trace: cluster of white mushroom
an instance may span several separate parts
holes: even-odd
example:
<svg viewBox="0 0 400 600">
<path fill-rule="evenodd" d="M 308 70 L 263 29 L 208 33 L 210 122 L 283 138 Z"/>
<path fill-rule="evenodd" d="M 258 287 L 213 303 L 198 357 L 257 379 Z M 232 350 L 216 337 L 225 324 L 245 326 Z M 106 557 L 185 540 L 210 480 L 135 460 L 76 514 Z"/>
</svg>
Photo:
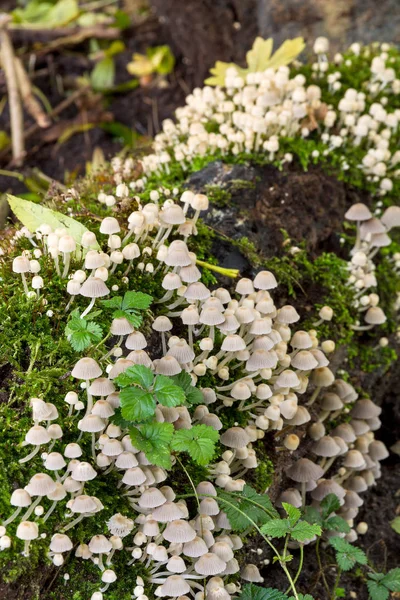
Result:
<svg viewBox="0 0 400 600">
<path fill-rule="evenodd" d="M 119 287 L 105 285 L 111 274 L 129 287 L 129 275 L 136 272 L 162 275 L 160 292 L 154 300 L 152 329 L 159 335 L 159 347 L 153 355 L 143 331 L 136 330 L 125 317 L 113 318 L 109 331 L 119 339 L 99 361 L 84 356 L 73 366 L 71 375 L 81 386 L 71 386 L 64 399 L 54 399 L 54 404 L 39 398 L 31 398 L 33 424 L 23 442 L 34 449 L 19 462 L 35 459 L 39 469 L 25 487 L 13 491 L 10 504 L 17 509 L 2 525 L 0 547 L 6 549 L 13 543 L 5 528 L 19 517 L 16 537 L 25 541 L 24 554 L 61 501 L 67 510 L 61 531 L 52 535 L 48 555 L 57 566 L 75 545 L 66 532 L 85 519 L 98 516 L 104 508 L 101 499 L 84 493 L 88 482 L 112 472 L 120 479 L 116 493 L 126 499 L 126 514 L 114 514 L 108 521 L 109 536 L 96 535 L 74 549 L 77 557 L 93 560 L 99 567 L 104 585 L 92 598 L 97 600 L 117 576 L 111 565 L 114 553 L 126 549 L 129 553 L 128 563 L 144 565 L 150 574 L 146 581 L 139 578 L 133 596 L 145 600 L 152 584 L 158 597 L 202 600 L 205 580 L 209 600 L 229 600 L 241 587 L 225 581 L 240 569 L 233 552 L 242 546 L 240 538 L 230 532 L 230 523 L 218 502 L 216 488 L 239 493 L 246 483 L 246 474 L 258 466 L 257 443 L 273 430 L 280 452 L 301 452 L 301 440 L 306 432 L 314 441 L 311 458 L 301 458 L 286 472 L 294 483 L 278 500 L 304 506 L 308 491 L 315 502 L 331 491 L 343 499 L 342 515 L 352 522 L 360 502 L 358 494 L 379 477 L 379 461 L 386 456 L 383 445 L 373 440 L 380 410 L 369 400 L 358 400 L 354 389 L 331 372 L 328 357 L 336 349 L 333 340 L 319 341 L 317 330 L 303 331 L 297 327 L 300 317 L 293 305 L 276 306 L 272 294 L 278 284 L 272 272 L 260 271 L 254 279 L 240 278 L 233 292 L 221 287 L 210 291 L 200 280 L 201 274 L 189 247 L 200 212 L 208 207 L 207 196 L 185 191 L 177 203 L 152 192 L 152 201 L 130 214 L 124 234 L 117 219 L 107 216 L 100 225 L 100 240 L 91 232 L 85 232 L 78 250 L 62 244 L 69 235 L 64 231 L 52 231 L 44 224 L 31 239 L 35 260 L 25 254 L 14 259 L 13 270 L 20 275 L 29 295 L 26 273 L 39 272 L 43 261 L 64 279 L 71 299 L 79 295 L 90 298 L 90 303 L 80 316 L 86 316 L 98 298 L 110 296 Z M 185 370 L 203 393 L 203 405 L 169 408 L 157 404 L 155 420 L 172 423 L 175 429 L 190 429 L 193 424 L 205 424 L 220 432 L 220 443 L 226 448 L 217 462 L 209 466 L 209 480 L 197 485 L 198 506 L 195 512 L 183 499 L 177 499 L 167 470 L 151 464 L 145 454 L 134 447 L 126 430 L 109 421 L 121 403 L 113 380 L 132 365 L 144 365 L 158 374 L 173 376 Z M 246 427 L 233 426 L 223 432 L 222 414 L 233 407 L 248 418 Z M 240 573 L 243 581 L 263 581 L 256 565 L 244 565 Z M 75 439 L 63 434 L 63 419 L 79 414 Z M 358 253 L 370 254 L 372 240 L 361 232 Z M 352 419 L 329 431 L 330 417 L 338 421 L 351 410 Z M 333 311 L 325 306 L 320 312 L 321 321 L 334 318 Z M 83 267 L 68 276 L 71 263 Z M 205 375 L 214 385 L 201 386 Z"/>
<path fill-rule="evenodd" d="M 326 146 L 322 153 L 325 157 L 339 149 L 337 156 L 344 170 L 349 168 L 344 150 L 359 146 L 364 153 L 358 167 L 365 175 L 367 180 L 375 183 L 377 194 L 384 195 L 393 190 L 393 180 L 399 173 L 400 153 L 397 149 L 399 129 L 400 109 L 390 107 L 389 97 L 399 93 L 400 83 L 392 67 L 388 44 L 384 44 L 379 48 L 353 44 L 350 49 L 351 56 L 363 56 L 368 64 L 362 68 L 367 74 L 360 89 L 349 88 L 341 83 L 341 67 L 351 67 L 352 59 L 338 54 L 331 63 L 327 57 L 329 42 L 324 38 L 317 38 L 314 49 L 318 60 L 312 66 L 312 78 L 296 73 L 296 67 L 270 68 L 263 72 L 252 72 L 243 77 L 234 66 L 227 69 L 224 86 L 196 88 L 186 99 L 186 106 L 177 109 L 175 122 L 169 119 L 163 122 L 162 132 L 155 137 L 154 153 L 144 157 L 142 163 L 145 174 L 169 172 L 171 162 L 179 162 L 185 170 L 195 157 L 209 155 L 228 155 L 263 153 L 270 160 L 292 161 L 292 155 L 281 151 L 281 139 L 299 136 L 319 139 Z M 315 149 L 312 156 L 317 159 L 321 153 Z M 337 97 L 335 104 L 331 103 L 332 93 Z M 384 89 L 386 96 L 377 99 Z"/>
<path fill-rule="evenodd" d="M 348 264 L 349 274 L 348 284 L 354 289 L 354 305 L 364 318 L 365 324 L 355 323 L 354 328 L 358 330 L 368 330 L 377 325 L 381 325 L 386 321 L 386 317 L 379 305 L 379 294 L 371 292 L 371 288 L 377 288 L 378 283 L 376 278 L 374 258 L 381 248 L 389 246 L 392 241 L 388 234 L 393 228 L 400 227 L 400 206 L 391 206 L 385 210 L 381 217 L 374 216 L 366 205 L 362 203 L 358 203 L 351 206 L 345 215 L 345 219 L 356 223 L 357 232 L 355 244 L 351 252 L 351 257 Z"/>
</svg>

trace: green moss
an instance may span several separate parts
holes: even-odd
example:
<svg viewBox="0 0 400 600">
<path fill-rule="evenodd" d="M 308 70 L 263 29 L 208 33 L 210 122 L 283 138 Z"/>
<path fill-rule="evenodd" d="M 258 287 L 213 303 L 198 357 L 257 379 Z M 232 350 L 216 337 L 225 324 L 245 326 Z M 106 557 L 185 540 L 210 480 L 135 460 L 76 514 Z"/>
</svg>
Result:
<svg viewBox="0 0 400 600">
<path fill-rule="evenodd" d="M 220 208 L 223 208 L 229 205 L 231 201 L 231 193 L 226 189 L 218 185 L 206 185 L 205 188 L 205 192 L 209 199 L 212 205 L 216 206 Z"/>
</svg>

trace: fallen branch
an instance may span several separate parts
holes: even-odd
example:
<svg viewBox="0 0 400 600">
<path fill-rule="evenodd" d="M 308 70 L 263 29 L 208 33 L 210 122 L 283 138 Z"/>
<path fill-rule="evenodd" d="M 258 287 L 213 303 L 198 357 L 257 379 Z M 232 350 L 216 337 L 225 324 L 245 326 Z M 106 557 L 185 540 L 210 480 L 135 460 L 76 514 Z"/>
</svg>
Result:
<svg viewBox="0 0 400 600">
<path fill-rule="evenodd" d="M 34 119 L 40 128 L 47 128 L 51 123 L 49 116 L 44 111 L 40 103 L 36 99 L 33 94 L 31 82 L 26 72 L 22 62 L 19 58 L 15 57 L 14 60 L 14 65 L 19 89 L 23 103 L 27 111 Z"/>
<path fill-rule="evenodd" d="M 0 17 L 1 58 L 6 80 L 9 104 L 13 161 L 16 166 L 20 166 L 23 162 L 24 154 L 24 128 L 23 115 L 14 60 L 15 57 L 12 43 L 8 33 L 7 27 L 10 20 L 9 15 L 3 14 Z"/>
<path fill-rule="evenodd" d="M 77 45 L 90 38 L 111 40 L 119 38 L 121 34 L 120 30 L 116 27 L 107 27 L 96 25 L 98 26 L 67 28 L 45 29 L 38 29 L 13 26 L 9 27 L 9 32 L 13 40 L 20 45 L 41 44 L 46 46 L 35 51 L 42 55 L 66 45 Z"/>
</svg>

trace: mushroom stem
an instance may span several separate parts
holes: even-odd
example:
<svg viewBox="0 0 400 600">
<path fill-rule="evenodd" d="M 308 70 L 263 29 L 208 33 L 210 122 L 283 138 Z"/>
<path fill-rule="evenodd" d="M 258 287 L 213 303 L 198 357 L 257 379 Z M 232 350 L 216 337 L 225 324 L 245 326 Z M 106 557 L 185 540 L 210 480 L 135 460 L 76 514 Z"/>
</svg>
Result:
<svg viewBox="0 0 400 600">
<path fill-rule="evenodd" d="M 29 557 L 29 554 L 30 540 L 25 540 L 24 545 L 24 549 L 23 554 L 25 557 Z"/>
<path fill-rule="evenodd" d="M 25 275 L 24 273 L 21 273 L 21 276 L 24 289 L 25 294 L 28 295 L 29 292 Z"/>
<path fill-rule="evenodd" d="M 166 336 L 164 330 L 162 333 L 161 331 L 161 335 L 162 347 L 163 355 L 164 357 L 167 353 L 167 351 Z"/>
<path fill-rule="evenodd" d="M 350 328 L 356 331 L 366 331 L 371 329 L 375 326 L 372 324 L 371 325 L 361 326 L 353 325 L 349 326 L 352 327 Z"/>
<path fill-rule="evenodd" d="M 70 263 L 71 252 L 64 252 L 64 269 L 62 275 L 63 278 L 67 277 L 69 269 Z"/>
<path fill-rule="evenodd" d="M 27 521 L 34 510 L 39 504 L 42 498 L 42 496 L 38 496 L 36 499 L 30 506 L 26 512 L 21 519 L 21 521 Z"/>
<path fill-rule="evenodd" d="M 306 405 L 308 406 L 312 406 L 317 399 L 319 394 L 321 390 L 321 387 L 316 387 L 310 399 Z"/>
<path fill-rule="evenodd" d="M 65 532 L 72 528 L 84 519 L 87 515 L 83 513 L 84 514 L 79 515 L 79 517 L 78 517 L 72 521 L 65 527 L 60 531 Z"/>
<path fill-rule="evenodd" d="M 46 522 L 49 517 L 50 517 L 54 510 L 56 506 L 57 502 L 58 501 L 54 501 L 47 512 L 42 519 L 44 523 L 45 522 Z"/>
<path fill-rule="evenodd" d="M 19 463 L 22 464 L 27 462 L 33 458 L 39 451 L 40 447 L 40 445 L 36 445 L 33 451 L 23 458 L 19 460 Z"/>
<path fill-rule="evenodd" d="M 90 380 L 86 380 L 86 384 L 87 400 L 87 404 L 85 416 L 86 416 L 91 413 L 91 411 L 93 407 L 93 400 L 92 396 L 89 391 L 90 385 Z"/>
<path fill-rule="evenodd" d="M 17 518 L 22 509 L 22 507 L 18 507 L 10 517 L 6 520 L 2 522 L 2 524 L 5 528 L 7 526 Z"/>
<path fill-rule="evenodd" d="M 321 466 L 324 470 L 324 474 L 329 470 L 333 463 L 336 459 L 337 457 L 335 456 L 328 459 L 324 464 L 323 466 L 321 463 Z"/>
<path fill-rule="evenodd" d="M 103 592 L 107 591 L 110 585 L 110 583 L 108 583 L 99 590 L 102 592 Z"/>
<path fill-rule="evenodd" d="M 188 341 L 189 345 L 193 350 L 193 325 L 189 325 L 188 328 Z"/>
<path fill-rule="evenodd" d="M 91 442 L 92 456 L 94 461 L 96 462 L 96 453 L 95 449 L 96 439 L 95 434 L 93 431 L 92 436 Z"/>
<path fill-rule="evenodd" d="M 91 301 L 88 306 L 85 310 L 80 316 L 81 320 L 82 319 L 90 312 L 93 307 L 95 303 L 95 298 L 92 298 Z"/>
<path fill-rule="evenodd" d="M 100 553 L 98 559 L 98 566 L 102 572 L 105 568 L 103 564 L 103 555 L 104 554 Z M 107 584 L 107 588 L 108 586 L 110 584 Z"/>
<path fill-rule="evenodd" d="M 57 274 L 57 275 L 61 277 L 61 273 L 59 264 L 58 255 L 56 255 L 53 257 Z"/>
<path fill-rule="evenodd" d="M 302 505 L 302 509 L 306 508 L 305 507 L 306 499 L 306 482 L 301 482 L 301 487 Z"/>
<path fill-rule="evenodd" d="M 105 360 L 113 353 L 115 349 L 120 347 L 122 343 L 124 335 L 121 335 L 116 343 L 104 356 L 100 358 L 101 361 Z"/>
</svg>

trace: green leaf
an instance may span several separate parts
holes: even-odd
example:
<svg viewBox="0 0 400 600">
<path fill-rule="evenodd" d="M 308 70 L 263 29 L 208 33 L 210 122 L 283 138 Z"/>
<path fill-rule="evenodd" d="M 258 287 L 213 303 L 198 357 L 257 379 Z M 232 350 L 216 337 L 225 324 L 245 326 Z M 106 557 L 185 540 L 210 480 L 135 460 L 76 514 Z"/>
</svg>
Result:
<svg viewBox="0 0 400 600">
<path fill-rule="evenodd" d="M 305 521 L 299 521 L 294 527 L 291 531 L 291 538 L 297 541 L 302 542 L 312 539 L 315 536 L 319 536 L 322 534 L 322 530 L 320 526 L 316 524 L 310 524 Z"/>
<path fill-rule="evenodd" d="M 129 291 L 125 293 L 122 303 L 121 309 L 125 311 L 132 309 L 146 310 L 150 306 L 153 299 L 151 295 L 141 292 Z"/>
<path fill-rule="evenodd" d="M 345 598 L 346 596 L 346 590 L 344 588 L 338 587 L 337 589 L 336 587 L 335 594 L 336 598 Z"/>
<path fill-rule="evenodd" d="M 258 494 L 250 485 L 245 485 L 242 494 L 218 491 L 218 499 L 229 520 L 232 530 L 240 532 L 253 525 L 252 521 L 259 525 L 266 523 L 272 518 L 279 519 L 279 514 L 272 504 L 270 498 L 265 494 Z"/>
<path fill-rule="evenodd" d="M 390 524 L 392 528 L 396 533 L 400 534 L 400 516 L 398 517 L 396 517 Z"/>
<path fill-rule="evenodd" d="M 51 2 L 43 2 L 43 0 L 31 0 L 24 9 L 16 9 L 13 14 L 17 22 L 23 23 L 32 23 L 43 28 L 48 28 L 61 27 L 76 19 L 79 15 L 79 9 L 77 0 L 59 0 L 55 4 Z"/>
<path fill-rule="evenodd" d="M 162 375 L 157 375 L 155 380 L 154 389 L 154 393 L 158 402 L 164 406 L 170 407 L 174 407 L 182 404 L 185 400 L 185 394 L 182 389 L 178 386 L 174 385 L 169 377 Z M 192 429 L 189 431 L 193 431 L 193 427 Z"/>
<path fill-rule="evenodd" d="M 309 594 L 304 594 L 299 593 L 298 596 L 298 600 L 314 600 L 314 598 Z M 291 600 L 296 600 L 294 596 L 292 596 L 288 599 Z"/>
<path fill-rule="evenodd" d="M 261 528 L 262 533 L 270 537 L 274 538 L 278 538 L 285 537 L 289 533 L 290 529 L 290 525 L 288 519 L 273 519 L 268 522 L 264 524 Z"/>
<path fill-rule="evenodd" d="M 347 571 L 354 567 L 357 563 L 363 565 L 367 563 L 367 558 L 365 554 L 361 549 L 354 546 L 342 538 L 338 537 L 333 537 L 329 539 L 330 545 L 336 550 L 336 558 L 338 565 L 342 570 Z"/>
<path fill-rule="evenodd" d="M 175 64 L 175 59 L 169 46 L 167 45 L 164 45 L 153 48 L 148 48 L 146 52 L 149 59 L 155 72 L 161 75 L 166 75 L 172 72 Z"/>
<path fill-rule="evenodd" d="M 349 533 L 351 529 L 348 523 L 342 517 L 334 516 L 327 519 L 324 523 L 324 528 L 328 531 L 334 531 L 342 533 Z"/>
<path fill-rule="evenodd" d="M 41 205 L 7 194 L 7 199 L 12 211 L 16 216 L 29 231 L 33 233 L 38 229 L 40 225 L 45 224 L 51 226 L 53 230 L 60 228 L 66 229 L 68 234 L 74 239 L 76 243 L 80 245 L 82 237 L 88 230 L 85 226 L 70 217 Z M 97 242 L 92 248 L 99 249 Z"/>
<path fill-rule="evenodd" d="M 152 394 L 136 387 L 130 387 L 128 388 L 123 388 L 120 394 L 121 410 L 123 418 L 136 423 L 140 423 L 155 415 L 156 402 Z"/>
<path fill-rule="evenodd" d="M 138 328 L 141 324 L 143 320 L 142 316 L 134 311 L 128 312 L 121 310 L 117 309 L 113 314 L 113 318 L 126 318 L 131 325 L 135 328 Z"/>
<path fill-rule="evenodd" d="M 168 469 L 172 467 L 169 445 L 172 439 L 174 431 L 173 425 L 169 423 L 163 423 L 155 422 L 142 425 L 139 430 L 138 428 L 130 428 L 130 435 L 132 444 L 138 449 L 143 451 L 150 462 L 155 465 Z"/>
<path fill-rule="evenodd" d="M 322 516 L 318 510 L 314 507 L 310 506 L 306 506 L 304 515 L 304 519 L 309 523 L 313 524 L 317 524 L 321 526 L 323 525 L 323 520 Z"/>
<path fill-rule="evenodd" d="M 260 37 L 257 37 L 254 42 L 251 50 L 247 52 L 246 57 L 247 64 L 249 72 L 261 72 L 268 68 L 268 64 L 272 51 L 273 46 L 273 42 L 272 38 L 265 40 Z"/>
<path fill-rule="evenodd" d="M 330 514 L 335 512 L 340 509 L 340 501 L 338 497 L 334 494 L 328 494 L 321 502 L 320 506 L 322 510 L 322 514 L 324 518 L 327 518 Z"/>
<path fill-rule="evenodd" d="M 367 586 L 369 594 L 370 600 L 386 600 L 389 598 L 390 592 L 385 586 L 378 582 L 369 579 L 367 582 Z"/>
<path fill-rule="evenodd" d="M 121 408 L 119 407 L 115 409 L 115 413 L 110 418 L 110 422 L 118 426 L 122 429 L 126 429 L 132 426 L 132 421 L 129 421 L 123 418 Z"/>
<path fill-rule="evenodd" d="M 271 38 L 266 40 L 257 37 L 254 42 L 251 50 L 247 52 L 246 56 L 247 62 L 247 68 L 244 69 L 232 63 L 225 63 L 217 60 L 215 66 L 209 70 L 213 76 L 206 79 L 205 84 L 213 86 L 225 86 L 226 71 L 233 66 L 241 78 L 245 79 L 247 73 L 262 72 L 269 68 L 276 68 L 289 64 L 301 53 L 305 46 L 303 38 L 299 37 L 291 40 L 286 40 L 278 50 L 271 56 L 273 42 Z"/>
<path fill-rule="evenodd" d="M 150 368 L 146 367 L 142 365 L 133 365 L 120 374 L 115 380 L 118 386 L 126 388 L 125 387 L 133 385 L 137 385 L 148 390 L 153 383 L 154 375 Z"/>
<path fill-rule="evenodd" d="M 182 372 L 172 377 L 171 378 L 175 384 L 182 388 L 184 392 L 186 397 L 186 401 L 190 404 L 194 405 L 203 403 L 204 399 L 203 395 L 199 389 L 193 385 L 192 379 L 186 371 L 182 371 Z"/>
<path fill-rule="evenodd" d="M 254 584 L 245 584 L 242 589 L 239 600 L 288 600 L 287 595 L 280 591 L 276 589 L 270 588 L 263 588 Z"/>
<path fill-rule="evenodd" d="M 282 503 L 283 508 L 287 514 L 289 519 L 290 526 L 293 527 L 299 520 L 301 516 L 301 511 L 297 508 L 290 504 L 286 503 Z"/>
<path fill-rule="evenodd" d="M 114 60 L 111 56 L 107 56 L 96 64 L 92 71 L 90 75 L 90 79 L 91 85 L 95 91 L 100 91 L 111 88 L 114 84 L 115 76 L 115 65 Z"/>
<path fill-rule="evenodd" d="M 400 568 L 395 568 L 391 570 L 383 577 L 384 578 L 380 581 L 391 591 L 396 592 L 400 592 Z"/>
<path fill-rule="evenodd" d="M 73 349 L 78 352 L 82 352 L 93 343 L 101 340 L 103 331 L 100 325 L 89 319 L 81 319 L 79 316 L 79 310 L 73 311 L 65 329 L 65 334 Z"/>
<path fill-rule="evenodd" d="M 176 431 L 173 438 L 171 446 L 174 450 L 187 452 L 196 463 L 200 465 L 207 465 L 213 458 L 215 450 L 215 444 L 219 438 L 219 434 L 212 427 L 204 425 L 194 425 L 190 430 L 183 429 Z"/>
<path fill-rule="evenodd" d="M 123 300 L 121 296 L 115 296 L 109 299 L 103 300 L 101 300 L 102 307 L 103 306 L 112 309 L 121 309 Z"/>
</svg>

